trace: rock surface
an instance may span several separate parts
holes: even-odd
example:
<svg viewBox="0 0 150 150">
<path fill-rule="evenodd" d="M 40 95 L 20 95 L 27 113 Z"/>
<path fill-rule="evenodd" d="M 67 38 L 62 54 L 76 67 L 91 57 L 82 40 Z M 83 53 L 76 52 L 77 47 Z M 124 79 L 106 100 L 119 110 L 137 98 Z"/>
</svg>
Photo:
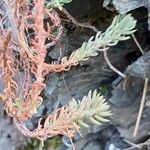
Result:
<svg viewBox="0 0 150 150">
<path fill-rule="evenodd" d="M 135 0 L 104 0 L 104 2 L 103 6 L 105 7 L 109 7 L 111 5 L 117 10 L 121 13 L 127 13 L 127 12 L 143 6 L 145 6 L 145 7 L 149 5 L 150 5 L 150 1 L 148 0 L 139 0 L 141 1 Z"/>
<path fill-rule="evenodd" d="M 144 83 L 142 79 L 139 79 L 135 77 L 129 76 L 127 76 L 127 78 L 117 85 L 111 93 L 112 93 L 112 95 L 110 99 L 109 100 L 111 103 L 120 108 L 120 107 L 125 108 L 123 107 L 128 107 L 136 101 L 143 89 L 143 83 Z"/>
<path fill-rule="evenodd" d="M 146 79 L 146 78 L 150 79 L 150 52 L 149 50 L 146 54 L 141 57 L 127 68 L 127 73 L 128 73 L 133 76 L 140 77 L 138 78 Z"/>
<path fill-rule="evenodd" d="M 107 8 L 108 9 L 113 10 L 117 10 L 118 12 L 124 14 L 122 13 L 126 13 L 132 10 L 136 9 L 140 7 L 146 7 L 148 10 L 148 16 L 150 15 L 150 1 L 148 0 L 139 0 L 141 1 L 137 0 L 104 0 L 103 6 Z M 150 18 L 148 17 L 149 30 L 150 30 Z"/>
<path fill-rule="evenodd" d="M 108 126 L 94 126 L 83 132 L 84 138 L 77 136 L 73 139 L 77 150 L 121 150 L 130 146 L 123 140 L 126 139 L 133 142 L 145 142 L 149 135 L 150 127 L 150 88 L 148 88 L 145 107 L 142 118 L 137 137 L 133 139 L 133 132 L 137 116 L 139 110 L 143 87 L 145 77 L 149 77 L 150 73 L 149 52 L 143 56 L 137 55 L 138 49 L 133 40 L 131 38 L 129 41 L 121 42 L 116 46 L 111 48 L 108 53 L 108 56 L 112 64 L 119 70 L 123 72 L 128 68 L 127 72 L 130 76 L 118 83 L 118 75 L 110 69 L 104 60 L 102 53 L 100 53 L 97 57 L 91 58 L 87 61 L 71 68 L 71 70 L 67 72 L 51 74 L 46 78 L 45 82 L 47 86 L 42 93 L 44 100 L 43 104 L 39 108 L 37 114 L 27 121 L 27 127 L 32 131 L 37 125 L 38 119 L 45 114 L 49 114 L 56 108 L 68 103 L 72 96 L 77 99 L 80 99 L 87 94 L 89 90 L 99 89 L 101 87 L 106 86 L 108 91 L 105 97 L 111 106 L 113 114 L 109 123 Z M 110 25 L 113 13 L 102 8 L 103 0 L 75 0 L 70 4 L 66 5 L 67 10 L 76 18 L 86 18 L 86 21 L 91 23 L 103 31 Z M 73 27 L 73 29 L 70 24 L 65 26 L 65 34 L 62 38 L 61 42 L 63 55 L 69 55 L 74 50 L 80 47 L 83 42 L 88 40 L 90 36 L 96 34 L 88 29 L 81 29 L 77 27 Z M 9 150 L 17 150 L 18 146 L 16 142 L 20 144 L 24 144 L 24 137 L 17 132 L 10 120 L 0 116 L 0 150 L 5 150 L 6 146 L 10 145 Z M 146 22 L 141 21 L 143 16 L 147 16 L 147 13 L 143 7 L 134 13 L 138 21 L 137 27 L 139 30 L 136 34 L 142 45 L 147 46 L 145 41 L 147 41 L 147 35 L 149 36 L 147 28 L 147 19 Z M 114 0 L 114 4 L 117 6 L 116 8 L 122 11 L 128 11 L 145 5 L 148 2 L 144 0 L 143 1 L 127 0 L 122 1 Z M 47 59 L 47 61 L 57 60 L 59 56 L 59 51 L 58 47 L 53 47 L 49 52 Z M 68 141 L 68 147 L 66 143 L 58 150 L 66 150 L 71 148 Z M 93 11 L 100 8 L 100 10 L 94 14 L 94 17 L 88 18 L 89 14 L 93 14 Z M 130 6 L 129 4 L 135 4 Z M 102 15 L 98 15 L 102 12 Z M 140 58 L 136 60 L 139 56 Z M 105 3 L 109 1 L 105 1 Z"/>
<path fill-rule="evenodd" d="M 26 138 L 22 135 L 18 131 L 13 123 L 13 121 L 4 114 L 4 109 L 3 111 L 2 103 L 0 103 L 0 150 L 15 150 L 20 148 L 21 147 L 26 144 Z"/>
</svg>

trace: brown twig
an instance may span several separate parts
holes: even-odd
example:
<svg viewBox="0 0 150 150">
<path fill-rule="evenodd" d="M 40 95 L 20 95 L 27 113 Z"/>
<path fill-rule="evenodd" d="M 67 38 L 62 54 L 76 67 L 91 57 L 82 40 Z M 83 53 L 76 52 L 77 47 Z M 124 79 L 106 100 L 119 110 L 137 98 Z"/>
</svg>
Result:
<svg viewBox="0 0 150 150">
<path fill-rule="evenodd" d="M 142 97 L 139 111 L 136 123 L 133 136 L 135 137 L 137 134 L 141 119 L 144 107 L 145 100 L 146 96 L 146 94 L 148 83 L 148 78 L 146 78 L 145 81 L 143 93 Z M 142 54 L 144 54 L 144 52 L 140 44 L 134 34 L 132 34 L 132 37 L 140 51 L 141 51 Z"/>
<path fill-rule="evenodd" d="M 135 147 L 136 148 L 140 148 L 141 146 L 130 141 L 126 139 L 123 139 L 123 141 L 124 141 L 132 147 L 130 147 L 123 150 L 125 150 Z"/>
<path fill-rule="evenodd" d="M 42 140 L 40 141 L 39 150 L 43 150 L 44 145 L 44 141 Z"/>
<path fill-rule="evenodd" d="M 75 146 L 71 137 L 69 137 L 72 147 L 72 150 L 76 150 L 75 147 Z"/>
<path fill-rule="evenodd" d="M 62 73 L 62 78 L 66 89 L 68 93 L 68 95 L 70 98 L 71 101 L 72 97 L 69 89 L 65 80 L 64 75 L 64 70 Z"/>
<path fill-rule="evenodd" d="M 138 143 L 136 144 L 132 142 L 125 139 L 123 140 L 130 145 L 131 145 L 131 147 L 123 149 L 124 150 L 133 150 L 135 148 L 139 149 L 138 150 L 142 148 L 143 145 L 146 145 L 150 143 L 150 139 L 149 139 L 143 143 Z"/>
<path fill-rule="evenodd" d="M 146 78 L 145 81 L 143 93 L 142 97 L 139 111 L 136 123 L 133 136 L 135 137 L 137 134 L 139 126 L 143 111 L 144 107 L 145 99 L 147 90 L 148 82 L 148 78 Z"/>
<path fill-rule="evenodd" d="M 107 54 L 107 50 L 103 51 L 104 58 L 106 62 L 110 68 L 111 69 L 119 75 L 123 77 L 124 78 L 126 78 L 126 75 L 122 73 L 113 66 L 109 60 Z"/>
<path fill-rule="evenodd" d="M 99 32 L 99 30 L 94 26 L 87 24 L 80 23 L 73 18 L 65 8 L 63 8 L 62 11 L 72 22 L 74 24 L 77 26 L 78 26 L 91 29 L 95 32 Z"/>
<path fill-rule="evenodd" d="M 143 54 L 144 54 L 144 50 L 143 52 L 142 48 L 134 34 L 131 35 L 134 41 L 141 52 Z"/>
</svg>

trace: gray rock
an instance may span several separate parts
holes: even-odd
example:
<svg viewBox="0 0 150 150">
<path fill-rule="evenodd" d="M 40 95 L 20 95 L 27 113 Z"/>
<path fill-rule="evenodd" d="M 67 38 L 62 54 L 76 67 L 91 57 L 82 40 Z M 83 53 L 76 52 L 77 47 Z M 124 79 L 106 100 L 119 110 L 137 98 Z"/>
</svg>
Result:
<svg viewBox="0 0 150 150">
<path fill-rule="evenodd" d="M 112 124 L 114 124 L 123 138 L 127 139 L 132 142 L 136 143 L 143 142 L 143 140 L 147 138 L 150 130 L 150 121 L 149 123 L 150 117 L 150 97 L 150 87 L 148 87 L 146 99 L 146 103 L 144 109 L 144 113 L 143 111 L 141 121 L 140 123 L 137 136 L 135 137 L 133 137 L 134 130 L 136 121 L 137 120 L 137 116 L 139 111 L 141 98 L 142 94 L 142 91 L 141 93 L 135 102 L 133 102 L 130 106 L 123 108 L 118 108 L 112 105 L 111 108 L 113 115 L 111 116 L 111 120 Z"/>
<path fill-rule="evenodd" d="M 77 149 L 75 150 L 104 150 L 106 142 L 110 140 L 113 135 L 117 135 L 119 134 L 115 127 L 110 125 L 111 126 L 106 127 L 105 125 L 105 128 L 103 130 L 98 132 L 94 134 L 88 133 L 90 134 L 85 135 L 79 139 L 73 138 L 75 148 Z M 72 150 L 72 146 L 70 142 L 69 138 L 63 137 L 63 143 L 69 148 L 65 148 L 68 150 Z"/>
<path fill-rule="evenodd" d="M 132 126 L 128 128 L 124 128 L 120 126 L 120 127 L 118 126 L 117 128 L 121 136 L 128 140 L 129 141 L 133 142 L 134 143 L 139 143 L 144 141 L 149 135 L 150 127 L 150 122 L 149 124 L 148 120 L 142 120 L 140 125 L 138 129 L 138 133 L 136 137 L 133 136 L 135 126 L 135 122 L 131 125 Z"/>
<path fill-rule="evenodd" d="M 37 113 L 36 114 L 32 116 L 32 118 L 27 120 L 26 123 L 27 128 L 31 130 L 31 131 L 35 129 L 37 127 L 39 119 L 43 117 L 42 116 L 46 113 L 46 106 L 42 104 L 42 106 L 41 104 L 37 110 Z"/>
<path fill-rule="evenodd" d="M 117 127 L 120 126 L 127 129 L 131 126 L 135 125 L 135 123 L 137 115 L 139 109 L 140 101 L 136 101 L 128 107 L 124 108 L 116 108 L 115 106 L 111 105 L 111 110 L 113 114 L 111 117 L 111 120 L 112 124 L 116 125 Z"/>
<path fill-rule="evenodd" d="M 44 95 L 47 99 L 51 99 L 51 95 L 54 91 L 54 90 L 58 88 L 58 75 L 59 74 L 55 73 L 50 75 L 46 78 L 45 85 L 46 83 L 46 88 L 44 90 Z"/>
<path fill-rule="evenodd" d="M 142 56 L 136 61 L 127 68 L 127 73 L 133 76 L 134 76 L 145 79 L 145 78 L 149 78 L 150 80 L 150 51 L 149 51 L 144 55 Z"/>
<path fill-rule="evenodd" d="M 0 93 L 2 93 L 4 89 L 4 82 L 1 78 L 0 80 Z M 2 71 L 0 69 L 0 74 L 2 74 Z"/>
<path fill-rule="evenodd" d="M 148 6 L 148 20 L 149 28 L 148 28 L 150 31 L 150 6 Z"/>
<path fill-rule="evenodd" d="M 119 135 L 113 135 L 111 138 L 106 144 L 105 150 L 122 150 L 130 147 L 131 146 L 124 141 L 123 140 Z"/>
<path fill-rule="evenodd" d="M 1 16 L 5 16 L 3 20 L 3 22 L 5 26 L 8 30 L 9 27 L 10 29 L 11 23 L 8 18 L 8 16 L 6 16 L 6 7 L 4 3 L 2 2 L 0 2 L 0 14 Z M 0 24 L 0 29 L 1 27 L 1 22 Z"/>
<path fill-rule="evenodd" d="M 148 6 L 148 30 L 150 30 L 150 6 Z"/>
<path fill-rule="evenodd" d="M 121 13 L 125 13 L 131 10 L 133 10 L 140 7 L 150 5 L 150 1 L 148 0 L 105 0 L 103 6 L 109 8 L 110 5 L 114 5 L 112 6 Z"/>
<path fill-rule="evenodd" d="M 126 13 L 137 8 L 141 7 L 145 6 L 144 7 L 148 8 L 148 17 L 149 31 L 150 29 L 150 16 L 149 18 L 150 14 L 150 1 L 148 0 L 104 0 L 103 6 L 107 8 L 107 9 L 114 10 L 114 9 L 118 11 L 120 12 L 118 13 Z"/>
<path fill-rule="evenodd" d="M 26 137 L 25 137 L 19 132 L 18 131 L 13 123 L 14 122 L 10 119 L 12 118 L 8 118 L 5 116 L 4 118 L 4 113 L 2 116 L 3 108 L 1 102 L 0 104 L 0 113 L 1 111 L 0 118 L 0 150 L 16 150 L 26 144 Z"/>
<path fill-rule="evenodd" d="M 94 141 L 90 141 L 84 148 L 83 150 L 103 150 L 101 144 L 100 146 L 100 142 L 95 140 Z"/>
<path fill-rule="evenodd" d="M 113 91 L 112 89 L 112 95 L 110 99 L 109 100 L 111 103 L 118 107 L 122 107 L 122 108 L 130 106 L 130 105 L 136 101 L 143 89 L 143 85 L 144 81 L 141 79 L 139 79 L 135 77 L 127 76 L 127 78 L 120 82 L 114 89 Z"/>
<path fill-rule="evenodd" d="M 104 143 L 102 137 L 101 138 L 100 133 L 96 133 L 98 134 L 93 135 L 95 134 L 89 134 L 86 136 L 83 137 L 85 138 L 82 138 L 79 140 L 75 142 L 74 141 L 74 145 L 76 149 L 77 150 L 92 150 L 90 149 L 95 150 L 104 150 Z M 66 149 L 68 150 L 72 150 L 72 146 L 71 146 Z"/>
<path fill-rule="evenodd" d="M 65 6 L 67 10 L 68 10 L 70 14 L 76 18 L 80 18 L 89 14 L 90 12 L 100 8 L 101 7 L 103 6 L 101 5 L 103 1 L 104 0 L 91 0 L 93 1 L 89 0 L 73 0 L 72 2 L 67 5 L 67 3 Z"/>
</svg>

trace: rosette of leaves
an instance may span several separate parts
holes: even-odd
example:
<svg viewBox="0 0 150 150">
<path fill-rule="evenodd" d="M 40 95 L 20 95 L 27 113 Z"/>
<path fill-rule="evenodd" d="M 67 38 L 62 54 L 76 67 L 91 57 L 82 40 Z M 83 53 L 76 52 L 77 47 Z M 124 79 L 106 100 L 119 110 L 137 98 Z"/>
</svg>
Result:
<svg viewBox="0 0 150 150">
<path fill-rule="evenodd" d="M 58 9 L 62 10 L 62 6 L 67 3 L 69 3 L 73 0 L 51 0 L 51 1 L 47 3 L 47 7 L 50 8 L 60 8 Z"/>
</svg>

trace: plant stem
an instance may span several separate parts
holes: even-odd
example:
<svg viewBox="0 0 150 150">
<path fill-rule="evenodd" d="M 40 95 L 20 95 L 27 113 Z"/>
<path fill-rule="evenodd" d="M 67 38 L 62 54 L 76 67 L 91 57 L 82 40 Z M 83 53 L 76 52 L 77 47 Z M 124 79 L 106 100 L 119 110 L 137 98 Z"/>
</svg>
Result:
<svg viewBox="0 0 150 150">
<path fill-rule="evenodd" d="M 148 78 L 146 78 L 145 81 L 143 93 L 142 97 L 139 111 L 136 123 L 133 136 L 136 137 L 138 130 L 139 126 L 143 111 L 144 107 L 145 99 L 147 90 L 148 82 Z"/>
<path fill-rule="evenodd" d="M 124 78 L 126 78 L 126 75 L 122 73 L 113 66 L 109 60 L 107 54 L 107 50 L 106 50 L 104 51 L 103 52 L 104 58 L 110 68 L 111 69 L 119 75 L 123 77 Z"/>
</svg>

